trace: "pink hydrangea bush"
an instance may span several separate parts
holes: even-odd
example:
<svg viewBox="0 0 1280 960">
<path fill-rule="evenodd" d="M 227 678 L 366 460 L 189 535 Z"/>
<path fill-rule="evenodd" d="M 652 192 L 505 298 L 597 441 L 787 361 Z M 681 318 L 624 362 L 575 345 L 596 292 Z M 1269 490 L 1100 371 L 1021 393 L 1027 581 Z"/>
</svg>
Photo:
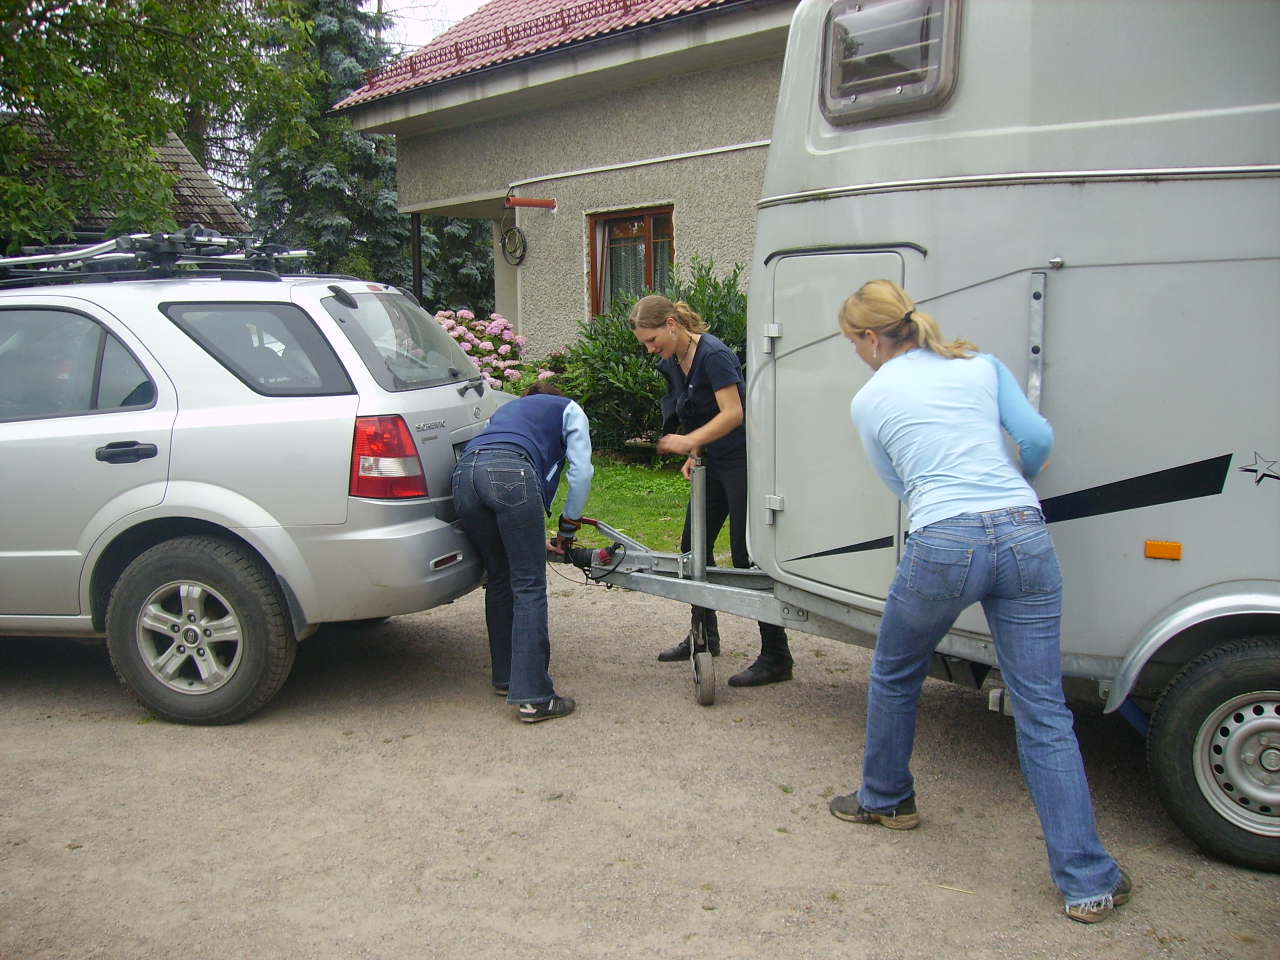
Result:
<svg viewBox="0 0 1280 960">
<path fill-rule="evenodd" d="M 552 372 L 529 363 L 521 356 L 527 344 L 526 338 L 516 334 L 510 322 L 502 314 L 492 313 L 487 321 L 480 319 L 469 308 L 455 311 L 442 310 L 436 313 L 435 318 L 442 328 L 453 337 L 461 349 L 468 354 L 479 369 L 489 387 L 520 393 L 533 379 L 545 379 L 552 376 Z"/>
</svg>

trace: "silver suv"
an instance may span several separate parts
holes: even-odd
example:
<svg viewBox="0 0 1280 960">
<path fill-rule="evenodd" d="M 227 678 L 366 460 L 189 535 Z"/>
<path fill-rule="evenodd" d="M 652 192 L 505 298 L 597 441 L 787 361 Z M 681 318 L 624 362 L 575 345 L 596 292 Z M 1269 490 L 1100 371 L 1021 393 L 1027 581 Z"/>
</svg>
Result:
<svg viewBox="0 0 1280 960">
<path fill-rule="evenodd" d="M 291 670 L 297 643 L 323 623 L 388 617 L 444 604 L 478 586 L 481 567 L 455 521 L 448 485 L 457 449 L 480 430 L 504 395 L 488 390 L 476 366 L 426 311 L 396 288 L 344 278 L 279 275 L 272 255 L 190 230 L 184 234 L 138 236 L 75 251 L 0 261 L 0 635 L 104 636 L 119 680 L 152 712 L 173 721 L 213 724 L 243 720 L 273 697 Z"/>
</svg>

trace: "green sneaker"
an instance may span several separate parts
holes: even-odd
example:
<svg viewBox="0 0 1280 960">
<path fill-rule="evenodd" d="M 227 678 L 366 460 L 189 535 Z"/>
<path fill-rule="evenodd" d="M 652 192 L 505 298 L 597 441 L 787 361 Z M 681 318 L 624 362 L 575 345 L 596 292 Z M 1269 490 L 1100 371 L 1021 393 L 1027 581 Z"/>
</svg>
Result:
<svg viewBox="0 0 1280 960">
<path fill-rule="evenodd" d="M 858 800 L 857 793 L 834 797 L 829 803 L 830 812 L 839 819 L 869 825 L 881 825 L 893 830 L 908 830 L 916 828 L 921 821 L 916 809 L 914 796 L 908 798 L 891 811 L 878 812 L 865 809 Z"/>
</svg>

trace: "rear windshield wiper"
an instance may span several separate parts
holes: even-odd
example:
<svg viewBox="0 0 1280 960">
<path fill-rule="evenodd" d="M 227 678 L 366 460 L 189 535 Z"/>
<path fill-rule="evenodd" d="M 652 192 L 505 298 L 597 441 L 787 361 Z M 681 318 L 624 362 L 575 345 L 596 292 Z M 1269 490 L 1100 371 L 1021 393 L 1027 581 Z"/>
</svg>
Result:
<svg viewBox="0 0 1280 960">
<path fill-rule="evenodd" d="M 479 397 L 484 395 L 485 383 L 483 375 L 479 375 L 469 379 L 458 388 L 458 392 L 460 396 L 464 396 L 469 389 L 474 389 Z M 460 375 L 460 372 L 450 367 L 450 375 Z"/>
</svg>

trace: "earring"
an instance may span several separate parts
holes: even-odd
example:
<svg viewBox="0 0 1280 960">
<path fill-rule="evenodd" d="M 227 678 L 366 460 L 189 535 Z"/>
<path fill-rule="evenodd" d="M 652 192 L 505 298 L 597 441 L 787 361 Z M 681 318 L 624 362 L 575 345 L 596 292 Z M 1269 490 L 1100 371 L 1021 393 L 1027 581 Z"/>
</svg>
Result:
<svg viewBox="0 0 1280 960">
<path fill-rule="evenodd" d="M 878 342 L 873 344 L 873 360 L 878 360 Z"/>
</svg>

